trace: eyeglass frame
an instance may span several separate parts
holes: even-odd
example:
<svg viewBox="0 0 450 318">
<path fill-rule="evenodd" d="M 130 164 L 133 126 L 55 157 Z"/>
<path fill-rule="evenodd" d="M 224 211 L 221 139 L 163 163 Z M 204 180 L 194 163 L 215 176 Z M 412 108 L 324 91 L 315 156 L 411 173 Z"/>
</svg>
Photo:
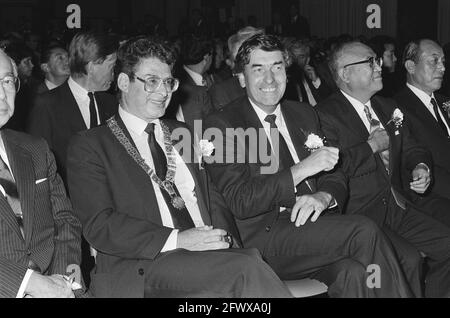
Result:
<svg viewBox="0 0 450 318">
<path fill-rule="evenodd" d="M 150 91 L 146 89 L 147 85 L 147 80 L 144 79 L 136 75 L 134 75 L 134 78 L 144 83 L 144 90 L 149 93 L 153 93 L 158 90 L 161 86 L 164 81 L 164 84 L 167 91 L 167 81 L 168 79 L 172 79 L 174 80 L 176 85 L 174 86 L 177 87 L 169 92 L 172 93 L 176 91 L 178 89 L 179 85 L 179 81 L 177 78 L 171 77 L 163 78 L 165 79 L 155 76 L 151 77 L 153 78 L 157 78 L 159 79 L 159 83 L 157 87 L 152 91 Z"/>
<path fill-rule="evenodd" d="M 19 92 L 21 86 L 20 83 L 20 78 L 17 76 L 11 75 L 7 75 L 0 79 L 1 86 L 2 86 L 4 90 L 6 90 L 10 91 L 10 90 L 6 88 L 4 83 L 6 78 L 10 77 L 14 79 L 14 84 L 15 88 L 14 90 L 16 94 Z"/>
<path fill-rule="evenodd" d="M 369 63 L 370 67 L 373 69 L 375 69 L 375 63 L 381 68 L 383 65 L 383 58 L 381 57 L 376 57 L 372 56 L 365 60 L 348 64 L 343 66 L 343 68 L 350 66 L 362 64 Z"/>
</svg>

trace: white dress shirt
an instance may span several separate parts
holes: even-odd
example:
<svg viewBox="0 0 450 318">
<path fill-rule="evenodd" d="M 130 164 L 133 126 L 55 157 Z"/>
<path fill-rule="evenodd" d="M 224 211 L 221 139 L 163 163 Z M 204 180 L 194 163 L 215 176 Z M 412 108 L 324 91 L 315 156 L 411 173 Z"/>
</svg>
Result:
<svg viewBox="0 0 450 318">
<path fill-rule="evenodd" d="M 46 86 L 49 90 L 51 90 L 57 87 L 58 87 L 58 86 L 46 79 L 45 78 L 44 82 Z"/>
<path fill-rule="evenodd" d="M 74 81 L 70 75 L 68 82 L 69 87 L 77 103 L 87 128 L 91 127 L 90 126 L 90 111 L 89 107 L 90 101 L 87 90 Z M 97 114 L 97 122 L 100 123 L 99 112 L 97 103 L 95 97 L 94 93 L 94 101 Z"/>
<path fill-rule="evenodd" d="M 200 74 L 195 72 L 187 67 L 188 66 L 183 65 L 184 70 L 186 71 L 193 80 L 197 86 L 205 86 L 205 84 L 203 80 L 203 76 Z"/>
<path fill-rule="evenodd" d="M 358 100 L 341 90 L 342 93 L 347 99 L 351 104 L 360 117 L 366 128 L 369 133 L 371 132 L 371 126 L 364 109 L 367 105 L 372 115 L 372 118 L 378 120 L 380 123 L 380 128 L 384 129 L 384 127 L 379 119 L 377 115 L 373 110 L 371 106 L 371 102 L 370 100 L 365 104 L 364 104 Z"/>
<path fill-rule="evenodd" d="M 183 200 L 185 201 L 186 207 L 196 227 L 200 227 L 205 225 L 202 219 L 195 192 L 195 182 L 188 168 L 177 151 L 173 149 L 176 160 L 176 172 L 174 182 Z M 119 114 L 131 136 L 140 154 L 148 166 L 154 169 L 153 161 L 148 143 L 148 135 L 145 131 L 148 123 L 128 112 L 119 106 Z M 153 186 L 161 216 L 163 225 L 167 227 L 174 228 L 173 221 L 170 212 L 162 194 L 161 189 L 158 184 L 151 180 Z M 178 230 L 174 229 L 167 240 L 161 252 L 176 249 Z M 165 149 L 162 128 L 159 120 L 152 121 L 155 125 L 155 138 L 162 149 Z"/>
<path fill-rule="evenodd" d="M 436 98 L 435 97 L 433 92 L 431 96 L 414 86 L 407 83 L 407 87 L 420 99 L 425 106 L 426 108 L 436 120 L 437 122 L 437 120 L 431 101 L 432 98 Z M 440 107 L 438 107 L 438 111 L 442 121 L 444 123 L 448 133 L 450 136 L 450 127 L 448 126 L 444 116 L 441 111 Z"/>
</svg>

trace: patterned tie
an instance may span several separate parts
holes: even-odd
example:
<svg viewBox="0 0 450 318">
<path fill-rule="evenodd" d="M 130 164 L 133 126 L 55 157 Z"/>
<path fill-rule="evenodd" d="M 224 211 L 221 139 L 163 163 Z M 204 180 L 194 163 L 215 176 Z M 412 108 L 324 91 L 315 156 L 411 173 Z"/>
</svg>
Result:
<svg viewBox="0 0 450 318">
<path fill-rule="evenodd" d="M 373 119 L 372 113 L 368 106 L 369 105 L 364 105 L 364 111 L 368 120 L 370 124 L 370 133 L 379 128 L 380 128 L 380 121 L 374 118 Z M 382 152 L 381 151 L 380 155 L 386 170 L 389 174 L 389 150 L 386 150 Z"/>
<path fill-rule="evenodd" d="M 89 105 L 90 117 L 90 128 L 93 128 L 98 126 L 98 124 L 97 113 L 95 105 L 94 94 L 93 92 L 89 92 L 88 94 L 90 101 Z"/>
<path fill-rule="evenodd" d="M 206 87 L 207 89 L 211 88 L 211 87 L 214 83 L 214 81 L 211 75 L 206 73 L 202 75 L 203 79 L 202 80 L 202 85 Z"/>
<path fill-rule="evenodd" d="M 439 108 L 437 103 L 435 99 L 433 97 L 430 102 L 432 104 L 436 119 L 439 125 L 444 132 L 447 137 L 449 136 L 448 133 L 447 127 L 446 126 L 442 119 L 442 118 L 438 109 Z"/>
<path fill-rule="evenodd" d="M 7 201 L 15 215 L 18 224 L 23 237 L 25 237 L 24 235 L 23 218 L 21 206 L 18 192 L 16 184 L 8 167 L 0 156 L 0 184 L 5 191 L 5 196 L 3 198 Z"/>
<path fill-rule="evenodd" d="M 155 123 L 149 123 L 144 131 L 148 134 L 148 142 L 153 160 L 156 175 L 162 180 L 164 180 L 167 172 L 167 160 L 164 152 L 156 140 L 154 132 Z M 176 229 L 185 230 L 195 227 L 194 223 L 186 207 L 181 209 L 177 209 L 172 205 L 170 196 L 164 189 L 160 189 L 170 213 L 175 227 Z M 172 185 L 177 195 L 181 197 L 177 188 L 175 184 Z"/>
</svg>

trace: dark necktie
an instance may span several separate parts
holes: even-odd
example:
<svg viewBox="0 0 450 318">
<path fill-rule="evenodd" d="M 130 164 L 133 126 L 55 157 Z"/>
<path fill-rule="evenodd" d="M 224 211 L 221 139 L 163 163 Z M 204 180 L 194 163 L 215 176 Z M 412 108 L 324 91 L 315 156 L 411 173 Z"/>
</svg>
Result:
<svg viewBox="0 0 450 318">
<path fill-rule="evenodd" d="M 370 133 L 379 128 L 380 128 L 380 121 L 374 118 L 373 119 L 372 113 L 368 106 L 369 105 L 364 105 L 364 111 L 368 120 L 370 124 Z M 379 154 L 381 158 L 387 172 L 389 175 L 389 150 L 385 150 Z"/>
<path fill-rule="evenodd" d="M 97 113 L 95 105 L 94 94 L 93 92 L 89 92 L 88 94 L 90 101 L 89 105 L 90 117 L 90 128 L 93 128 L 98 126 L 98 124 Z"/>
<path fill-rule="evenodd" d="M 447 137 L 448 135 L 449 137 L 447 128 L 446 126 L 442 119 L 442 118 L 438 109 L 438 105 L 435 99 L 433 97 L 430 101 L 433 107 L 433 110 L 435 114 L 436 119 L 439 125 L 444 132 Z"/>
<path fill-rule="evenodd" d="M 211 75 L 206 73 L 202 75 L 202 83 L 207 89 L 211 88 L 211 87 L 214 83 L 214 81 Z"/>
<path fill-rule="evenodd" d="M 16 184 L 10 172 L 8 167 L 0 156 L 0 183 L 5 191 L 5 196 L 1 199 L 6 199 L 11 208 L 14 213 L 21 232 L 24 238 L 24 233 L 22 211 L 19 196 Z"/>
<path fill-rule="evenodd" d="M 148 134 L 148 142 L 150 149 L 155 169 L 156 175 L 163 181 L 165 180 L 167 169 L 167 162 L 165 154 L 163 150 L 159 145 L 155 137 L 154 130 L 155 124 L 149 123 L 144 131 Z M 183 231 L 191 228 L 195 227 L 194 223 L 186 207 L 181 209 L 177 209 L 172 205 L 170 195 L 163 189 L 161 189 L 161 192 L 167 205 L 173 221 L 175 228 Z M 174 182 L 173 187 L 177 195 L 181 197 Z"/>
</svg>

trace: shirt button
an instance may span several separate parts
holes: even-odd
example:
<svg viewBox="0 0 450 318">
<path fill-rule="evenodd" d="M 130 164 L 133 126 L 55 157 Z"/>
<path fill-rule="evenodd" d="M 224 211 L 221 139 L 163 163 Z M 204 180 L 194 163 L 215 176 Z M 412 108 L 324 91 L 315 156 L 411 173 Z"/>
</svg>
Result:
<svg viewBox="0 0 450 318">
<path fill-rule="evenodd" d="M 144 269 L 142 268 L 141 267 L 138 271 L 139 275 L 142 275 L 140 276 L 144 275 Z"/>
</svg>

